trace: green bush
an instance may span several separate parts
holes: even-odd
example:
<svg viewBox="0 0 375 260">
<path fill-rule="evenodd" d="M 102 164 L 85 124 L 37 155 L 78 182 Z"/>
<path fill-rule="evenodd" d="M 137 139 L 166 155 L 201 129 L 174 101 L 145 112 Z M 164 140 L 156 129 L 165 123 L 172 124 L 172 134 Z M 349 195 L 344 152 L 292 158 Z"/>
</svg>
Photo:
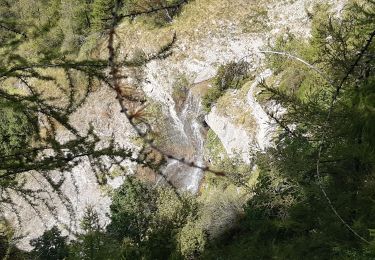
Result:
<svg viewBox="0 0 375 260">
<path fill-rule="evenodd" d="M 243 85 L 245 80 L 249 77 L 249 63 L 244 61 L 237 62 L 231 62 L 220 66 L 214 80 L 214 86 L 208 90 L 202 99 L 202 103 L 205 111 L 209 112 L 218 99 L 224 94 L 226 90 L 231 89 L 239 89 Z"/>
<path fill-rule="evenodd" d="M 110 208 L 111 212 L 111 223 L 107 228 L 109 232 L 119 239 L 123 239 L 124 237 L 128 237 L 139 243 L 145 239 L 151 221 L 157 209 L 156 206 L 156 191 L 149 186 L 151 185 L 139 181 L 134 178 L 129 177 L 119 189 L 117 189 L 113 197 L 112 203 Z"/>
<path fill-rule="evenodd" d="M 179 246 L 181 254 L 185 259 L 197 259 L 201 255 L 205 248 L 208 241 L 208 237 L 204 227 L 201 222 L 193 221 L 189 221 L 182 229 L 179 235 Z"/>
<path fill-rule="evenodd" d="M 107 228 L 109 235 L 123 245 L 121 249 L 122 255 L 126 259 L 156 259 L 181 258 L 179 235 L 180 231 L 186 226 L 189 221 L 196 221 L 198 213 L 199 206 L 194 197 L 187 194 L 177 194 L 174 189 L 167 187 L 154 187 L 153 185 L 138 180 L 133 177 L 128 177 L 120 188 L 116 190 L 111 207 L 111 222 Z"/>
<path fill-rule="evenodd" d="M 208 112 L 212 109 L 211 108 L 222 95 L 223 93 L 218 88 L 214 87 L 211 87 L 203 97 L 202 100 L 202 104 L 204 108 L 205 111 Z"/>
<path fill-rule="evenodd" d="M 215 85 L 220 91 L 224 91 L 228 89 L 237 89 L 241 87 L 242 85 L 242 81 L 246 79 L 249 75 L 249 63 L 244 61 L 241 61 L 237 62 L 231 62 L 226 64 L 219 67 L 217 74 L 215 78 Z"/>
</svg>

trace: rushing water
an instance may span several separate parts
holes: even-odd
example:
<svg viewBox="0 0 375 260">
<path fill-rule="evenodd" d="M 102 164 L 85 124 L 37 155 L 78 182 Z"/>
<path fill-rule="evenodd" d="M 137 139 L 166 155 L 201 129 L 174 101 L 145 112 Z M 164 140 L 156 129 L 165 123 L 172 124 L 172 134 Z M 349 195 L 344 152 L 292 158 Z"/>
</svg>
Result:
<svg viewBox="0 0 375 260">
<path fill-rule="evenodd" d="M 174 137 L 169 141 L 174 142 L 173 145 L 176 149 L 177 155 L 186 159 L 186 160 L 193 161 L 198 165 L 203 165 L 204 161 L 204 128 L 198 118 L 202 118 L 202 108 L 199 97 L 194 95 L 193 91 L 189 91 L 181 112 L 177 112 L 175 107 L 170 108 L 170 116 L 173 122 L 174 128 Z M 202 170 L 188 166 L 175 160 L 169 160 L 164 170 L 164 175 L 177 187 L 195 193 L 198 191 L 200 182 L 202 178 L 203 174 Z"/>
</svg>

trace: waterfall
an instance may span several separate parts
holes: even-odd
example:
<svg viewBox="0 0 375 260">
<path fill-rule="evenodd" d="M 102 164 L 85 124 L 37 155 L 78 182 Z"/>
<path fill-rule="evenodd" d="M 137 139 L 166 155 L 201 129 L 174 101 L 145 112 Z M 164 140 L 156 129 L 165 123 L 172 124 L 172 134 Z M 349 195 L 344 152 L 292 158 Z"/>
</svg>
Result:
<svg viewBox="0 0 375 260">
<path fill-rule="evenodd" d="M 199 119 L 202 114 L 202 106 L 199 97 L 195 96 L 191 89 L 189 91 L 181 112 L 177 114 L 175 107 L 170 107 L 170 116 L 174 123 L 177 136 L 172 140 L 175 142 L 174 146 L 178 149 L 180 156 L 184 157 L 186 160 L 193 161 L 198 165 L 203 165 L 204 161 L 203 157 L 204 155 L 204 129 Z M 200 182 L 202 178 L 203 174 L 202 170 L 188 166 L 174 160 L 169 160 L 163 172 L 166 177 L 177 187 L 194 193 L 198 191 Z"/>
</svg>

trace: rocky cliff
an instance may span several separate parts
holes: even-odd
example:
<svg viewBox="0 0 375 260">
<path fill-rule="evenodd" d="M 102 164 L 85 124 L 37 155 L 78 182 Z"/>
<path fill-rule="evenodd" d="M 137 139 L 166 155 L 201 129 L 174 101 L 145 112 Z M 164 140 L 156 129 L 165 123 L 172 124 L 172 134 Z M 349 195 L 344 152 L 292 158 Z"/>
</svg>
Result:
<svg viewBox="0 0 375 260">
<path fill-rule="evenodd" d="M 209 163 L 204 160 L 204 145 L 206 132 L 210 129 L 215 132 L 229 156 L 239 157 L 246 163 L 250 163 L 253 150 L 263 150 L 272 144 L 272 122 L 258 102 L 256 96 L 258 83 L 273 73 L 264 66 L 264 55 L 260 51 L 269 49 L 277 37 L 290 33 L 307 38 L 310 34 L 310 13 L 318 2 L 331 2 L 339 11 L 345 1 L 333 0 L 328 1 L 314 0 L 275 1 L 243 0 L 195 0 L 184 7 L 181 14 L 170 24 L 161 28 L 150 28 L 141 21 L 125 22 L 119 27 L 117 33 L 123 41 L 122 54 L 141 49 L 145 53 L 153 53 L 176 33 L 177 41 L 173 48 L 173 54 L 165 59 L 150 62 L 143 70 L 139 83 L 149 99 L 160 108 L 160 116 L 166 123 L 161 130 L 165 135 L 161 143 L 167 146 L 169 150 L 203 165 Z M 36 206 L 37 210 L 21 202 L 18 209 L 23 224 L 21 231 L 28 236 L 22 242 L 21 247 L 28 248 L 28 240 L 40 234 L 44 228 L 48 228 L 57 223 L 63 228 L 78 230 L 77 223 L 87 205 L 93 205 L 99 212 L 105 225 L 110 200 L 107 193 L 97 183 L 87 160 L 75 168 L 69 176 L 64 176 L 63 195 L 67 202 L 71 202 L 74 214 L 73 218 L 55 194 L 50 199 L 59 213 L 56 217 L 42 205 Z M 133 132 L 126 119 L 121 113 L 112 91 L 103 87 L 91 95 L 84 106 L 75 113 L 70 122 L 83 131 L 87 131 L 88 125 L 92 124 L 97 134 L 104 140 L 113 135 L 120 145 L 136 149 L 136 143 L 132 140 Z M 254 79 L 239 90 L 229 92 L 219 99 L 215 107 L 207 115 L 201 110 L 200 97 L 210 85 L 219 65 L 238 60 L 244 60 L 250 63 Z M 163 171 L 173 183 L 182 190 L 198 191 L 204 173 L 199 170 L 182 165 L 174 161 L 168 161 Z M 45 187 L 40 176 L 35 175 L 30 178 L 30 187 L 36 189 Z M 174 93 L 181 78 L 183 78 L 183 95 L 176 98 Z M 119 186 L 124 176 L 118 176 L 111 181 L 108 189 Z M 136 167 L 133 163 L 125 162 L 129 174 L 133 173 Z M 15 221 L 17 217 L 11 209 L 7 216 Z M 55 172 L 56 178 L 61 178 L 60 174 Z M 60 133 L 62 139 L 67 137 Z M 156 183 L 164 181 L 160 179 Z"/>
</svg>

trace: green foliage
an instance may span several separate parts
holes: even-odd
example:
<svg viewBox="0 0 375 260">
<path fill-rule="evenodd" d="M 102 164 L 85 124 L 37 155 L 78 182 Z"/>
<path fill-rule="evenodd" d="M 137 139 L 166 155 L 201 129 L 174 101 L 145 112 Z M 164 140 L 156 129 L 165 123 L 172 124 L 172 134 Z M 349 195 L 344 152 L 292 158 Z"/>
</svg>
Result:
<svg viewBox="0 0 375 260">
<path fill-rule="evenodd" d="M 198 206 L 192 197 L 188 195 L 178 196 L 173 189 L 165 187 L 163 188 L 154 188 L 150 184 L 142 182 L 132 177 L 128 177 L 124 183 L 114 194 L 111 209 L 111 222 L 107 228 L 109 234 L 114 237 L 118 242 L 123 241 L 124 247 L 121 255 L 127 259 L 141 258 L 150 259 L 165 259 L 169 257 L 176 257 L 180 255 L 178 247 L 178 234 L 188 221 L 194 221 L 197 214 Z"/>
<path fill-rule="evenodd" d="M 75 51 L 79 50 L 82 45 L 86 40 L 86 38 L 89 34 L 92 23 L 91 19 L 92 5 L 92 0 L 87 0 L 83 1 L 77 0 L 61 0 L 60 16 L 59 25 L 64 35 L 64 39 L 61 44 L 61 51 L 64 52 Z"/>
<path fill-rule="evenodd" d="M 118 259 L 121 254 L 121 245 L 114 239 L 104 232 L 103 228 L 99 222 L 99 217 L 96 211 L 90 206 L 85 210 L 85 213 L 81 221 L 81 226 L 83 230 L 83 233 L 78 235 L 77 237 L 69 246 L 70 253 L 69 254 L 69 259 L 88 259 L 92 260 L 97 259 L 97 260 L 104 259 Z"/>
<path fill-rule="evenodd" d="M 194 197 L 189 194 L 182 194 L 182 196 L 177 196 L 176 191 L 170 188 L 159 188 L 158 190 L 157 211 L 155 215 L 153 229 L 156 229 L 152 233 L 149 243 L 151 246 L 146 246 L 146 251 L 153 253 L 148 255 L 151 258 L 164 259 L 169 256 L 169 257 L 180 258 L 180 254 L 185 254 L 180 246 L 184 246 L 181 240 L 181 234 L 188 223 L 196 221 L 198 213 L 199 206 Z"/>
<path fill-rule="evenodd" d="M 176 0 L 129 0 L 127 1 L 119 1 L 118 12 L 118 16 L 127 15 L 132 19 L 136 17 L 138 13 L 142 13 L 148 10 L 162 9 L 162 7 L 178 5 L 182 1 Z M 111 21 L 110 17 L 113 10 L 115 6 L 116 0 L 93 0 L 92 9 L 92 23 L 94 31 L 101 31 L 109 28 Z M 158 26 L 162 26 L 172 21 L 173 17 L 179 13 L 180 7 L 166 9 L 151 13 L 146 16 L 138 18 L 143 20 L 149 25 Z"/>
<path fill-rule="evenodd" d="M 242 87 L 243 80 L 247 78 L 248 77 L 249 67 L 249 63 L 248 63 L 244 61 L 240 61 L 238 62 L 231 62 L 227 64 L 220 66 L 218 70 L 217 74 L 215 78 L 215 85 L 220 91 L 224 91 L 228 89 L 237 89 L 241 87 Z"/>
<path fill-rule="evenodd" d="M 164 6 L 173 6 L 181 3 L 181 0 L 129 0 L 125 5 L 125 13 L 135 13 L 142 12 L 151 8 L 155 9 L 160 8 Z M 164 26 L 171 22 L 176 15 L 180 12 L 182 6 L 173 8 L 160 11 L 141 18 L 149 25 L 159 27 Z"/>
<path fill-rule="evenodd" d="M 205 145 L 205 154 L 209 162 L 210 160 L 212 164 L 215 165 L 218 163 L 227 156 L 226 151 L 224 147 L 219 138 L 212 129 L 209 129 L 206 136 Z"/>
<path fill-rule="evenodd" d="M 94 0 L 92 7 L 92 15 L 91 13 L 92 18 L 93 30 L 99 30 L 107 29 L 110 24 L 111 20 L 111 14 L 114 7 L 116 1 L 114 0 Z"/>
<path fill-rule="evenodd" d="M 17 260 L 26 259 L 27 254 L 21 250 L 17 248 L 14 244 L 18 239 L 15 234 L 15 230 L 8 221 L 4 219 L 0 219 L 0 256 L 2 256 L 2 259 L 12 259 Z"/>
<path fill-rule="evenodd" d="M 8 155 L 19 152 L 26 147 L 29 146 L 34 136 L 36 136 L 38 130 L 37 121 L 36 115 L 31 113 L 28 111 L 23 110 L 22 106 L 17 105 L 4 99 L 0 98 L 0 156 Z"/>
<path fill-rule="evenodd" d="M 223 92 L 218 89 L 219 88 L 213 87 L 209 89 L 208 89 L 207 93 L 203 96 L 202 100 L 202 104 L 204 108 L 205 111 L 208 112 L 210 111 L 212 107 L 216 102 L 223 94 Z"/>
<path fill-rule="evenodd" d="M 34 247 L 33 251 L 31 252 L 35 259 L 47 260 L 51 260 L 64 259 L 68 256 L 69 252 L 67 241 L 67 237 L 62 235 L 58 228 L 55 226 L 49 230 L 44 232 L 44 233 L 41 237 L 31 240 L 30 244 Z"/>
<path fill-rule="evenodd" d="M 371 198 L 375 196 L 374 167 L 374 141 L 374 110 L 368 99 L 373 97 L 374 62 L 370 57 L 374 55 L 375 48 L 372 42 L 354 68 L 352 67 L 373 31 L 374 3 L 361 1 L 348 7 L 341 18 L 327 18 L 326 8 L 319 8 L 314 18 L 313 37 L 307 45 L 301 45 L 296 38 L 282 44 L 278 43 L 278 51 L 285 51 L 303 58 L 318 68 L 331 79 L 333 86 L 324 81 L 318 76 L 297 67 L 302 64 L 289 59 L 279 58 L 270 58 L 270 64 L 282 77 L 281 89 L 264 85 L 264 91 L 289 111 L 279 119 L 282 130 L 276 142 L 276 147 L 268 149 L 267 153 L 258 155 L 258 164 L 260 175 L 252 197 L 246 208 L 246 217 L 236 235 L 234 242 L 231 235 L 226 235 L 206 253 L 206 258 L 262 259 L 373 259 L 375 252 L 371 246 L 373 242 L 368 245 L 352 233 L 333 212 L 332 207 L 336 210 L 345 223 L 366 240 L 370 240 L 369 231 L 375 224 L 373 216 L 375 209 Z M 324 141 L 320 162 L 320 171 L 318 176 L 316 169 L 317 151 L 320 144 L 320 139 Z M 331 111 L 330 106 L 335 87 L 342 83 L 337 102 Z M 297 93 L 304 85 L 309 91 Z M 321 190 L 326 192 L 329 202 Z M 327 122 L 328 113 L 331 119 Z"/>
<path fill-rule="evenodd" d="M 91 18 L 93 5 L 92 0 L 86 0 L 82 1 L 76 0 L 61 0 L 46 1 L 32 0 L 28 1 L 24 0 L 17 0 L 13 1 L 3 1 L 0 5 L 0 36 L 0 43 L 6 43 L 6 39 L 23 39 L 23 50 L 33 57 L 46 60 L 61 56 L 61 52 L 65 54 L 77 53 L 89 34 L 92 26 Z M 28 50 L 31 47 L 32 52 Z"/>
<path fill-rule="evenodd" d="M 35 247 L 32 253 L 33 256 L 41 256 L 36 259 L 52 259 L 45 258 L 47 254 L 58 259 L 63 255 L 69 259 L 179 259 L 197 256 L 203 251 L 207 238 L 203 226 L 196 225 L 198 215 L 199 205 L 194 197 L 188 194 L 178 195 L 172 188 L 164 187 L 153 187 L 130 176 L 120 188 L 116 190 L 111 208 L 111 222 L 105 231 L 100 224 L 98 215 L 91 206 L 87 208 L 81 221 L 82 233 L 77 235 L 75 239 L 67 246 L 66 237 L 62 237 L 60 231 L 55 227 L 30 243 Z"/>
<path fill-rule="evenodd" d="M 294 60 L 283 55 L 271 55 L 267 57 L 268 63 L 275 73 L 275 74 L 279 76 L 279 89 L 291 96 L 293 96 L 302 100 L 306 99 L 314 90 L 313 86 L 325 85 L 328 83 L 314 71 L 310 68 L 305 66 L 301 66 L 301 63 Z M 315 64 L 317 61 L 317 49 L 307 42 L 296 37 L 295 35 L 289 33 L 277 38 L 275 45 L 273 48 L 276 51 L 281 51 L 301 58 L 311 64 Z"/>
<path fill-rule="evenodd" d="M 214 86 L 208 90 L 202 99 L 202 103 L 205 111 L 209 112 L 218 99 L 224 94 L 226 90 L 231 89 L 236 89 L 241 88 L 245 80 L 245 79 L 249 77 L 249 64 L 243 60 L 238 62 L 231 62 L 227 64 L 220 66 L 214 80 Z"/>
<path fill-rule="evenodd" d="M 204 226 L 199 221 L 195 221 L 191 220 L 181 229 L 179 236 L 179 246 L 182 256 L 186 259 L 196 259 L 201 256 L 205 249 L 208 241 L 208 235 L 206 231 Z"/>
<path fill-rule="evenodd" d="M 157 209 L 156 206 L 156 191 L 151 188 L 149 184 L 143 183 L 131 177 L 126 179 L 123 185 L 118 189 L 113 197 L 113 200 L 111 206 L 111 223 L 108 227 L 108 231 L 120 239 L 128 237 L 138 243 L 142 242 L 145 238 L 153 216 Z"/>
</svg>

